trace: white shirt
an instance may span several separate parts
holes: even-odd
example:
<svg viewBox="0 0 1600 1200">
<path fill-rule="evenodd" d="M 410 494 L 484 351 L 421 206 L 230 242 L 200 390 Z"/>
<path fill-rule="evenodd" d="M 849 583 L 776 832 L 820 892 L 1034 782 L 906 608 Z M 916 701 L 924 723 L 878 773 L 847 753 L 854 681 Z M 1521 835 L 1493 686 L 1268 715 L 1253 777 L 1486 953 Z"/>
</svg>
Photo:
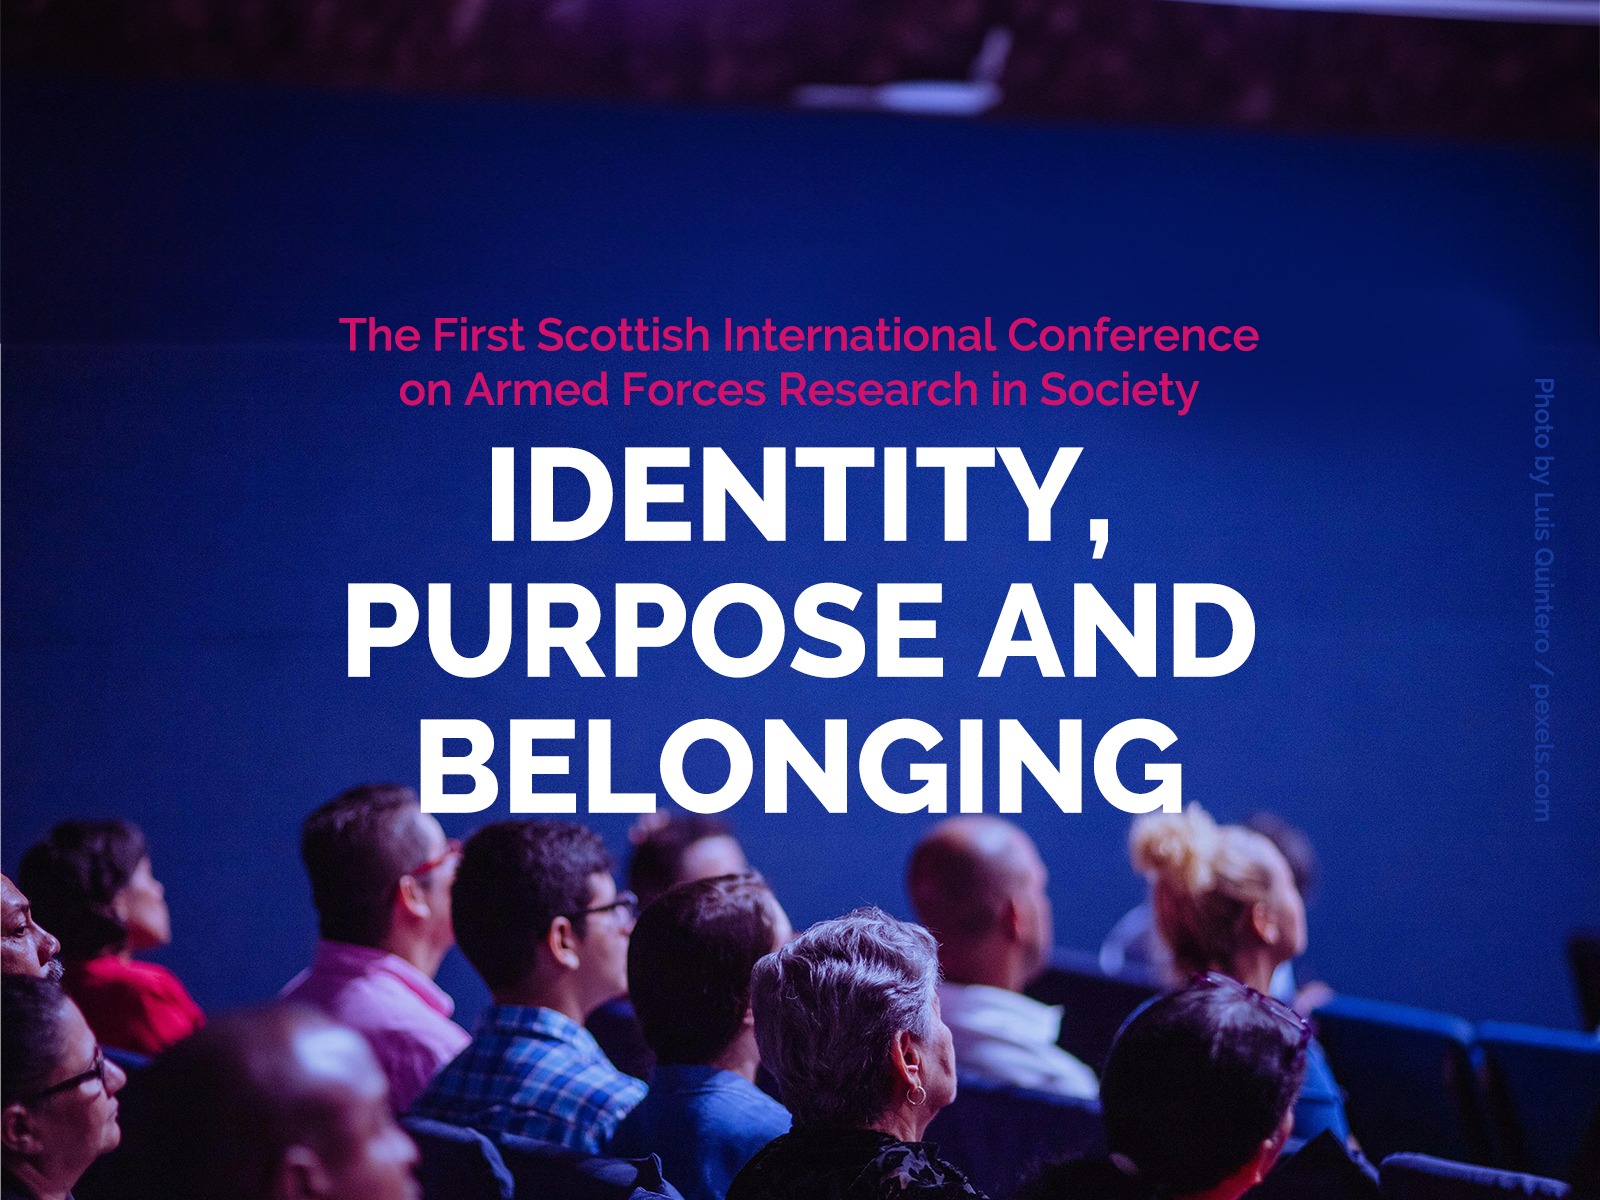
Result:
<svg viewBox="0 0 1600 1200">
<path fill-rule="evenodd" d="M 1098 1081 L 1092 1069 L 1056 1045 L 1063 1016 L 1062 1007 L 1045 1005 L 1022 994 L 983 985 L 965 985 L 946 982 L 938 985 L 943 1020 L 951 1030 L 959 1078 L 990 1085 L 1019 1087 L 1089 1100 L 1098 1097 Z"/>
</svg>

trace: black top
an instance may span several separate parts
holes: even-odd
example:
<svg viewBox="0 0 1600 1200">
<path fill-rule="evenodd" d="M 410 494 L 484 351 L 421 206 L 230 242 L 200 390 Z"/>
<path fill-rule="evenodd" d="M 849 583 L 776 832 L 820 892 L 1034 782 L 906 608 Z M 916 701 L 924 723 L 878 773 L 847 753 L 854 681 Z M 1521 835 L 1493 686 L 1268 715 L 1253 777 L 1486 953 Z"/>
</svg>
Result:
<svg viewBox="0 0 1600 1200">
<path fill-rule="evenodd" d="M 22 1184 L 8 1171 L 2 1171 L 0 1175 L 0 1200 L 35 1200 L 34 1193 Z"/>
<path fill-rule="evenodd" d="M 906 1143 L 872 1130 L 811 1130 L 794 1130 L 768 1143 L 738 1174 L 728 1191 L 727 1200 L 901 1200 L 987 1200 L 958 1169 L 938 1157 L 936 1145 L 924 1142 Z"/>
</svg>

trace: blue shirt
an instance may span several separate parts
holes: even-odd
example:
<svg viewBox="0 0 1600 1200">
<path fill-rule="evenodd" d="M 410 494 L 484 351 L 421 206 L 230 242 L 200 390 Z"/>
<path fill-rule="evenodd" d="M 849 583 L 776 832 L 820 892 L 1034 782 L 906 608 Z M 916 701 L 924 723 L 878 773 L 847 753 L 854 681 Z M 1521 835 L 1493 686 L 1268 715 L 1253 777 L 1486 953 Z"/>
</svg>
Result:
<svg viewBox="0 0 1600 1200">
<path fill-rule="evenodd" d="M 585 1028 L 552 1009 L 520 1006 L 493 1006 L 482 1016 L 471 1044 L 436 1076 L 410 1111 L 413 1115 L 490 1133 L 505 1132 L 599 1154 L 623 1117 L 645 1096 L 646 1085 L 617 1071 Z"/>
<path fill-rule="evenodd" d="M 1291 1145 L 1296 1148 L 1328 1129 L 1342 1142 L 1348 1141 L 1350 1131 L 1344 1108 L 1344 1098 L 1319 1043 L 1314 1039 L 1307 1044 L 1307 1069 L 1301 1091 L 1294 1107 L 1294 1126 L 1291 1136 Z"/>
<path fill-rule="evenodd" d="M 769 1142 L 790 1130 L 791 1118 L 789 1111 L 739 1074 L 711 1067 L 657 1064 L 647 1097 L 632 1111 L 617 1130 L 610 1152 L 626 1157 L 642 1157 L 652 1152 L 661 1156 L 664 1177 L 677 1186 L 687 1200 L 723 1200 L 734 1177 L 755 1154 Z"/>
</svg>

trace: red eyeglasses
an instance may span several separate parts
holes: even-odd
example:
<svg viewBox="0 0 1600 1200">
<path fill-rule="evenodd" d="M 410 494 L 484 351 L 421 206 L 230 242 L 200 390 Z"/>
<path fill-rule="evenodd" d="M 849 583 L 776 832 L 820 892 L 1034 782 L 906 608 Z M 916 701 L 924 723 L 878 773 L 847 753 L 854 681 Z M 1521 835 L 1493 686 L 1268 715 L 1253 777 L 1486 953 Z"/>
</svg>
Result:
<svg viewBox="0 0 1600 1200">
<path fill-rule="evenodd" d="M 404 873 L 414 878 L 419 878 L 439 868 L 452 858 L 460 855 L 462 848 L 461 840 L 452 837 L 447 839 L 446 849 L 439 855 Z"/>
</svg>

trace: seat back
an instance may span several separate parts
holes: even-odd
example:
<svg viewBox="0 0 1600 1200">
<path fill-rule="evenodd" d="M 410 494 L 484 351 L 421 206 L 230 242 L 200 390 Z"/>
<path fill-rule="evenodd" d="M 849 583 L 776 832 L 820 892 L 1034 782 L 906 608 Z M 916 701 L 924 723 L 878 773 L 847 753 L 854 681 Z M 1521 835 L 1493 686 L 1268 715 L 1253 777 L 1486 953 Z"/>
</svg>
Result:
<svg viewBox="0 0 1600 1200">
<path fill-rule="evenodd" d="M 1129 1015 L 1143 1003 L 1163 990 L 1158 981 L 1146 972 L 1129 970 L 1112 976 L 1101 971 L 1096 956 L 1084 952 L 1058 949 L 1054 952 L 1049 966 L 1027 989 L 1027 995 L 1046 1004 L 1062 1006 L 1065 1010 L 1058 1045 L 1100 1074 L 1115 1035 Z"/>
<path fill-rule="evenodd" d="M 1548 1176 L 1567 1178 L 1577 1156 L 1584 1133 L 1600 1108 L 1600 1036 L 1490 1021 L 1479 1026 L 1477 1035 L 1486 1055 L 1485 1078 L 1508 1166 Z"/>
<path fill-rule="evenodd" d="M 1402 1153 L 1385 1158 L 1380 1167 L 1381 1188 L 1388 1200 L 1561 1200 L 1569 1191 L 1568 1185 L 1552 1179 L 1445 1160 L 1422 1154 Z"/>
<path fill-rule="evenodd" d="M 590 1154 L 556 1144 L 510 1134 L 498 1134 L 494 1141 L 513 1179 L 516 1196 L 532 1198 L 549 1197 L 565 1200 L 683 1200 L 678 1190 L 662 1178 L 660 1159 L 653 1154 L 641 1159 L 624 1159 Z"/>
<path fill-rule="evenodd" d="M 415 1117 L 404 1117 L 400 1122 L 417 1144 L 421 1157 L 417 1172 L 425 1200 L 512 1200 L 514 1193 L 513 1179 L 494 1143 L 476 1130 Z"/>
<path fill-rule="evenodd" d="M 975 1186 L 995 1200 L 1005 1200 L 1036 1166 L 1052 1159 L 1104 1153 L 1104 1131 L 1098 1102 L 1014 1088 L 1002 1088 L 961 1081 L 956 1099 L 933 1119 L 925 1138 L 938 1145 L 940 1155 L 969 1175 Z"/>
<path fill-rule="evenodd" d="M 1379 1159 L 1400 1151 L 1427 1153 L 1454 1160 L 1484 1164 L 1492 1161 L 1488 1130 L 1476 1090 L 1476 1054 L 1472 1027 L 1461 1018 L 1390 1003 L 1340 996 L 1315 1013 L 1319 1037 L 1336 1079 L 1346 1095 L 1346 1109 L 1352 1131 L 1370 1158 Z"/>
</svg>

